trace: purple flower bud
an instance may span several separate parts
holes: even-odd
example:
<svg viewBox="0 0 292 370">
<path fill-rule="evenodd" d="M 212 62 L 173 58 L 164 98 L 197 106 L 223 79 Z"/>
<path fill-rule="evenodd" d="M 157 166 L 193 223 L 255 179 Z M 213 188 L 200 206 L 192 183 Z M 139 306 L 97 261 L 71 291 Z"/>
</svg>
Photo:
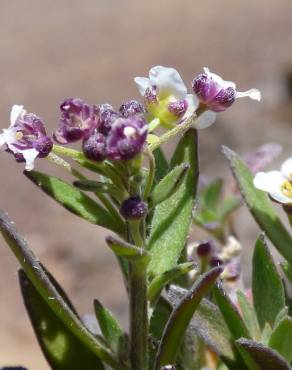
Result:
<svg viewBox="0 0 292 370">
<path fill-rule="evenodd" d="M 97 126 L 99 131 L 100 132 L 104 135 L 108 135 L 112 127 L 112 126 L 116 119 L 120 117 L 118 113 L 114 111 L 113 107 L 109 104 L 102 104 L 97 107 L 98 112 L 98 122 Z"/>
<path fill-rule="evenodd" d="M 125 118 L 138 114 L 142 114 L 145 113 L 145 109 L 138 101 L 134 100 L 130 100 L 122 104 L 120 108 L 119 109 L 120 114 Z"/>
<path fill-rule="evenodd" d="M 212 256 L 210 260 L 209 265 L 212 267 L 216 267 L 220 266 L 224 264 L 223 260 L 218 256 Z"/>
<path fill-rule="evenodd" d="M 214 249 L 213 241 L 209 240 L 200 243 L 197 248 L 197 253 L 198 257 L 202 258 L 209 257 L 210 257 Z"/>
<path fill-rule="evenodd" d="M 115 121 L 109 134 L 107 138 L 107 155 L 110 159 L 115 160 L 129 160 L 133 158 L 142 151 L 147 135 L 147 126 L 146 122 L 144 118 L 140 116 L 134 116 L 127 118 L 120 118 Z"/>
<path fill-rule="evenodd" d="M 27 369 L 21 366 L 11 366 L 13 367 L 7 366 L 9 367 L 4 367 L 0 369 L 3 370 L 27 370 Z"/>
<path fill-rule="evenodd" d="M 26 112 L 23 108 L 23 106 L 13 105 L 11 112 L 11 121 L 9 129 L 4 129 L 2 134 L 0 134 L 0 146 L 6 145 L 6 151 L 13 153 L 17 162 L 26 162 L 26 169 L 29 170 L 33 169 L 34 161 L 37 157 L 42 158 L 47 156 L 52 149 L 53 145 L 52 139 L 47 136 L 43 121 L 39 117 L 34 114 Z"/>
<path fill-rule="evenodd" d="M 216 78 L 213 77 L 217 75 L 209 73 L 205 73 L 199 75 L 194 79 L 192 84 L 193 90 L 196 94 L 200 100 L 201 104 L 205 105 L 209 110 L 216 112 L 220 112 L 225 110 L 233 104 L 236 98 L 236 92 L 235 88 L 231 82 L 231 85 L 222 80 L 222 82 Z"/>
<path fill-rule="evenodd" d="M 133 196 L 124 201 L 121 206 L 120 211 L 121 215 L 126 219 L 132 220 L 139 219 L 145 216 L 147 212 L 148 208 L 146 203 L 137 195 L 138 196 Z"/>
<path fill-rule="evenodd" d="M 177 118 L 181 118 L 186 113 L 188 106 L 187 101 L 185 100 L 177 100 L 179 101 L 171 102 L 168 104 L 168 108 L 169 112 L 176 116 Z"/>
<path fill-rule="evenodd" d="M 63 102 L 60 106 L 61 112 L 61 116 L 58 129 L 54 132 L 54 139 L 61 144 L 65 144 L 77 141 L 81 139 L 87 138 L 93 131 L 97 125 L 96 106 L 91 106 L 86 103 L 81 99 L 77 98 L 70 98 L 63 101 Z"/>
<path fill-rule="evenodd" d="M 86 157 L 91 160 L 98 161 L 102 161 L 105 159 L 106 155 L 106 139 L 104 135 L 96 131 L 89 136 L 90 137 L 83 141 L 83 151 Z"/>
</svg>

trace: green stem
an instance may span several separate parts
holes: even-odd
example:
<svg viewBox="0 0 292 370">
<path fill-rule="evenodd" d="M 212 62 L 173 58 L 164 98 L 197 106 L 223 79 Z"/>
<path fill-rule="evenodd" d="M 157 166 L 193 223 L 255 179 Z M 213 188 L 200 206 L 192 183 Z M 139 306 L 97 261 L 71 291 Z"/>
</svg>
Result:
<svg viewBox="0 0 292 370">
<path fill-rule="evenodd" d="M 148 325 L 147 302 L 147 290 L 146 271 L 146 267 L 136 262 L 134 262 L 129 264 L 129 280 L 130 302 L 130 354 L 131 370 L 148 370 Z"/>
<path fill-rule="evenodd" d="M 149 123 L 148 128 L 148 133 L 150 133 L 154 131 L 154 130 L 160 126 L 160 122 L 161 123 L 159 118 L 155 118 Z"/>
<path fill-rule="evenodd" d="M 50 153 L 48 157 L 47 157 L 50 161 L 66 170 L 68 172 L 80 180 L 86 180 L 87 178 L 80 172 L 73 167 L 67 162 L 66 161 L 55 154 L 54 153 Z M 124 222 L 120 215 L 118 211 L 113 205 L 107 197 L 103 194 L 99 192 L 94 192 L 94 193 L 109 212 L 115 219 L 119 224 L 124 224 Z"/>
<path fill-rule="evenodd" d="M 69 148 L 57 145 L 53 145 L 53 153 L 69 157 L 75 161 L 82 166 L 93 171 L 98 173 L 111 179 L 114 184 L 124 189 L 124 184 L 122 180 L 112 164 L 106 161 L 100 163 L 88 160 L 82 152 Z"/>
<path fill-rule="evenodd" d="M 143 199 L 146 200 L 147 200 L 149 195 L 151 192 L 154 180 L 155 174 L 155 160 L 154 156 L 151 151 L 147 148 L 144 153 L 147 157 L 149 162 L 149 171 L 143 195 Z"/>
<path fill-rule="evenodd" d="M 194 125 L 195 127 L 195 122 L 197 117 L 196 113 L 193 113 L 190 117 L 186 118 L 184 122 L 178 125 L 172 129 L 168 131 L 163 135 L 155 142 L 153 144 L 149 145 L 149 150 L 153 151 L 152 152 L 163 144 L 167 142 L 171 139 L 179 134 L 182 134 L 192 126 Z"/>
</svg>

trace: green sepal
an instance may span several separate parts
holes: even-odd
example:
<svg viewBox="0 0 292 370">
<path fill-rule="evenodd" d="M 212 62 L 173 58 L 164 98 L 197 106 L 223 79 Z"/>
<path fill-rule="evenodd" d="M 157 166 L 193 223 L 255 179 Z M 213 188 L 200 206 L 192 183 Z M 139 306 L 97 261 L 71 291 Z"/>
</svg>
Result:
<svg viewBox="0 0 292 370">
<path fill-rule="evenodd" d="M 267 321 L 273 328 L 278 313 L 285 307 L 285 293 L 281 278 L 274 263 L 271 255 L 265 242 L 264 236 L 262 234 L 258 239 L 255 246 L 253 257 L 252 287 L 254 307 L 257 314 L 258 322 L 262 329 Z"/>
<path fill-rule="evenodd" d="M 24 174 L 29 179 L 39 188 L 69 211 L 89 222 L 106 228 L 120 234 L 124 234 L 124 225 L 119 223 L 102 207 L 81 191 L 70 184 L 56 177 L 47 175 L 43 173 L 35 171 L 25 171 Z"/>
</svg>

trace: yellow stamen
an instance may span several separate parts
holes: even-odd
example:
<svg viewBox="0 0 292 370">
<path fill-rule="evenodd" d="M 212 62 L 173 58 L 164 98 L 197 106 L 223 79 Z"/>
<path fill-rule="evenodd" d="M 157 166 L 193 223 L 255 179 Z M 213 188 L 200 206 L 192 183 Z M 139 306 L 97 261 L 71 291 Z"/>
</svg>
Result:
<svg viewBox="0 0 292 370">
<path fill-rule="evenodd" d="M 292 183 L 290 181 L 286 180 L 281 186 L 281 192 L 287 197 L 292 199 Z"/>
<path fill-rule="evenodd" d="M 23 133 L 20 131 L 19 130 L 16 134 L 16 140 L 18 140 L 18 141 L 22 139 L 23 137 Z"/>
</svg>

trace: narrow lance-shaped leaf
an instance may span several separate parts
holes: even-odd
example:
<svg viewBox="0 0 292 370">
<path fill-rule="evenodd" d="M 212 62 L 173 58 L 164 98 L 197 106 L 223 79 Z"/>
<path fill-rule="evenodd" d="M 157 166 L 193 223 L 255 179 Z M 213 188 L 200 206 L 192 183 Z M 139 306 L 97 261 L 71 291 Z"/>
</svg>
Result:
<svg viewBox="0 0 292 370">
<path fill-rule="evenodd" d="M 173 195 L 177 190 L 182 183 L 186 175 L 190 165 L 184 163 L 178 166 L 177 166 L 164 177 L 155 187 L 151 195 L 150 199 L 150 203 L 153 207 L 157 205 Z"/>
<path fill-rule="evenodd" d="M 255 311 L 252 305 L 248 300 L 246 296 L 243 292 L 239 291 L 237 293 L 237 298 L 238 302 L 242 315 L 244 321 L 252 338 L 256 340 L 259 340 L 261 336 L 261 333 Z"/>
<path fill-rule="evenodd" d="M 16 230 L 14 225 L 3 211 L 0 211 L 0 230 L 4 238 L 21 265 L 28 278 L 48 306 L 72 333 L 78 338 L 94 353 L 105 362 L 117 370 L 126 369 L 124 365 L 117 361 L 113 354 L 96 338 L 92 335 L 80 321 L 78 317 L 74 313 L 66 301 L 62 297 L 42 267 L 29 248 L 26 241 L 20 236 Z"/>
<path fill-rule="evenodd" d="M 99 193 L 106 193 L 120 200 L 124 199 L 124 198 L 128 195 L 123 193 L 119 188 L 114 185 L 107 182 L 96 181 L 90 180 L 81 180 L 77 181 L 74 181 L 73 185 L 78 188 L 84 191 L 94 192 Z"/>
<path fill-rule="evenodd" d="M 117 233 L 122 234 L 124 231 L 124 226 L 120 224 L 102 207 L 81 191 L 77 189 L 73 186 L 56 177 L 51 176 L 35 171 L 25 171 L 24 174 L 42 190 L 60 204 L 71 212 L 91 223 L 96 224 L 109 229 Z"/>
<path fill-rule="evenodd" d="M 291 363 L 292 359 L 292 319 L 289 317 L 285 317 L 279 324 L 275 329 L 271 335 L 269 342 L 269 347 L 275 350 L 281 355 L 290 363 Z"/>
<path fill-rule="evenodd" d="M 278 314 L 285 306 L 285 294 L 282 282 L 267 246 L 262 235 L 257 241 L 255 247 L 253 257 L 252 288 L 254 305 L 260 327 L 263 328 L 266 322 L 270 324 L 273 327 L 275 320 Z"/>
<path fill-rule="evenodd" d="M 196 191 L 198 172 L 197 139 L 197 134 L 195 130 L 191 128 L 183 137 L 179 143 L 174 155 L 171 165 L 172 168 L 183 163 L 188 163 L 190 167 L 179 189 L 169 198 L 157 206 L 154 211 L 148 244 L 148 249 L 151 251 L 152 257 L 149 267 L 149 273 L 153 276 L 160 274 L 174 267 L 178 260 L 185 245 L 185 242 L 188 234 L 194 203 Z"/>
<path fill-rule="evenodd" d="M 241 338 L 236 341 L 237 346 L 245 361 L 251 370 L 291 370 L 291 368 L 286 360 L 275 351 L 265 346 L 260 343 L 245 338 Z"/>
<path fill-rule="evenodd" d="M 149 300 L 152 304 L 156 302 L 156 301 L 159 297 L 160 293 L 166 284 L 167 284 L 183 275 L 192 270 L 196 267 L 193 263 L 189 262 L 185 262 L 187 263 L 180 264 L 173 268 L 173 269 L 166 271 L 162 274 L 155 277 L 151 282 L 148 289 L 148 298 Z"/>
<path fill-rule="evenodd" d="M 281 254 L 292 264 L 292 239 L 288 232 L 280 220 L 268 196 L 262 191 L 255 188 L 253 184 L 253 175 L 245 164 L 236 153 L 225 147 L 223 147 L 223 151 L 229 162 L 234 176 L 236 180 L 244 200 L 258 224 Z"/>
<path fill-rule="evenodd" d="M 164 154 L 161 148 L 156 148 L 158 149 L 154 150 L 153 154 L 155 158 L 156 165 L 155 176 L 155 183 L 158 183 L 163 177 L 167 175 L 168 171 L 168 166 L 169 166 Z"/>
<path fill-rule="evenodd" d="M 53 370 L 85 370 L 89 370 L 93 369 L 100 370 L 105 369 L 98 356 L 89 349 L 79 338 L 74 335 L 47 304 L 45 300 L 41 296 L 27 277 L 24 271 L 20 269 L 19 274 L 19 279 L 22 293 L 26 308 L 39 343 L 48 362 Z"/>
<path fill-rule="evenodd" d="M 165 327 L 157 354 L 155 370 L 159 370 L 164 365 L 174 364 L 176 360 L 185 333 L 195 311 L 203 297 L 206 295 L 222 271 L 222 267 L 217 267 L 200 276 L 190 291 L 186 294 L 177 307 L 175 307 Z"/>
<path fill-rule="evenodd" d="M 95 313 L 101 330 L 104 337 L 106 341 L 112 349 L 114 351 L 119 353 L 119 352 L 124 350 L 124 334 L 122 329 L 119 324 L 119 323 L 112 313 L 107 309 L 95 298 L 94 303 Z"/>
<path fill-rule="evenodd" d="M 240 369 L 240 366 L 237 366 L 236 356 L 232 347 L 231 339 L 231 335 L 229 330 L 220 311 L 216 305 L 205 298 L 200 303 L 194 314 L 189 327 L 189 332 L 195 336 L 199 336 L 205 343 L 208 346 L 225 362 L 230 366 L 230 369 Z M 187 290 L 184 289 L 177 286 L 172 285 L 168 291 L 168 298 L 174 307 L 178 304 L 182 297 L 186 294 Z"/>
<path fill-rule="evenodd" d="M 106 241 L 108 245 L 117 256 L 123 259 L 133 262 L 139 262 L 142 264 L 146 265 L 148 264 L 150 259 L 151 259 L 151 254 L 144 249 L 139 247 L 137 247 L 131 244 L 121 240 L 119 240 L 111 236 L 110 236 L 106 238 Z"/>
<path fill-rule="evenodd" d="M 250 335 L 247 328 L 234 304 L 232 302 L 228 295 L 224 290 L 221 285 L 218 284 L 214 286 L 213 291 L 217 304 L 220 310 L 229 329 L 233 339 L 237 339 L 241 337 L 245 337 L 250 338 Z"/>
</svg>

